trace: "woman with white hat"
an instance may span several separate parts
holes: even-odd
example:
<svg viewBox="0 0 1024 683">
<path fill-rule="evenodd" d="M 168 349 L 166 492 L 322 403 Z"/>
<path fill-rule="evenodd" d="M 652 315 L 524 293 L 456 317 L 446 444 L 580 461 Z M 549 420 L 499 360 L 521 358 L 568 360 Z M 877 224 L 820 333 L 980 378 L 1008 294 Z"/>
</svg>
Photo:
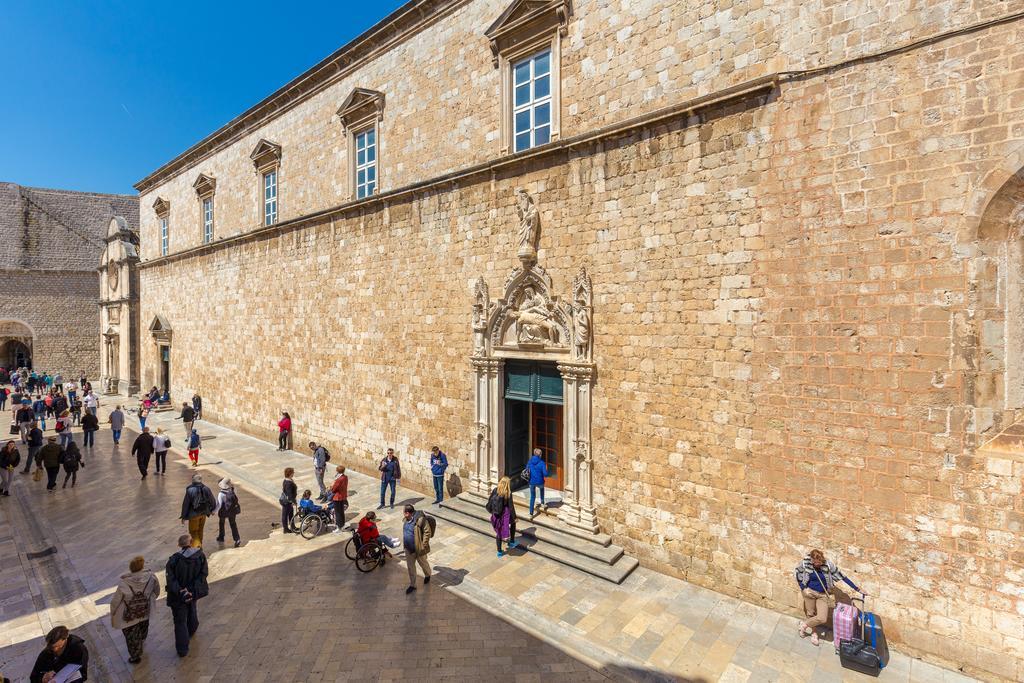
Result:
<svg viewBox="0 0 1024 683">
<path fill-rule="evenodd" d="M 230 478 L 224 478 L 219 483 L 219 491 L 215 512 L 219 519 L 219 534 L 216 541 L 222 543 L 225 539 L 225 520 L 229 523 L 233 538 L 235 547 L 239 547 L 241 543 L 235 517 L 241 512 L 237 496 Z"/>
</svg>

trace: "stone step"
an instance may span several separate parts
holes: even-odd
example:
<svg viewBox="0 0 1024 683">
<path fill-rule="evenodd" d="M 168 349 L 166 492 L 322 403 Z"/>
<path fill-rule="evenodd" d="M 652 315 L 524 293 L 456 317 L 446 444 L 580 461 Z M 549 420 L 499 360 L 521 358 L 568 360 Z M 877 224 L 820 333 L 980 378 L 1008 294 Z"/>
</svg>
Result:
<svg viewBox="0 0 1024 683">
<path fill-rule="evenodd" d="M 542 515 L 538 514 L 532 519 L 520 512 L 517 523 L 517 533 L 552 544 L 608 564 L 614 564 L 623 554 L 622 548 L 610 544 L 604 545 L 583 539 L 576 535 L 564 533 L 561 529 L 553 528 L 551 520 L 545 525 L 538 524 Z M 470 495 L 465 497 L 461 496 L 447 500 L 443 504 L 461 513 L 475 518 L 483 522 L 490 528 L 490 515 L 484 506 L 486 501 L 479 503 L 479 497 Z M 517 506 L 517 511 L 523 509 Z"/>
<path fill-rule="evenodd" d="M 602 533 L 593 533 L 580 529 L 576 529 L 559 521 L 556 515 L 549 512 L 549 514 L 539 514 L 530 522 L 538 526 L 549 528 L 560 533 L 575 536 L 584 541 L 606 546 L 611 545 L 612 540 L 610 535 Z M 459 496 L 472 500 L 483 508 L 486 504 L 487 498 L 473 492 L 465 492 Z M 522 490 L 512 493 L 515 499 L 522 502 L 523 508 L 528 511 L 529 496 L 528 491 L 524 494 Z M 553 508 L 552 512 L 558 508 Z"/>
<path fill-rule="evenodd" d="M 549 531 L 533 527 L 529 520 L 519 519 L 520 524 L 524 525 L 519 534 L 520 545 L 527 550 L 600 578 L 619 584 L 639 565 L 637 559 L 626 556 L 618 546 L 605 547 L 597 543 L 587 543 L 567 534 L 558 535 Z M 485 509 L 474 502 L 465 500 L 460 497 L 447 500 L 433 510 L 435 515 L 450 522 L 493 538 L 494 532 Z M 605 558 L 597 558 L 592 555 L 603 549 Z"/>
</svg>

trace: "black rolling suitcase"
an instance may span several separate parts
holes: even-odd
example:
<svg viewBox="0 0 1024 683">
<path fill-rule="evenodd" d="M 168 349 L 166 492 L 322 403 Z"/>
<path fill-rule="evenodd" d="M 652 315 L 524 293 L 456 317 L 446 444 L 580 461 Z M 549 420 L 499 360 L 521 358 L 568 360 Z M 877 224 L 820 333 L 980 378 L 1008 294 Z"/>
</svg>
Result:
<svg viewBox="0 0 1024 683">
<path fill-rule="evenodd" d="M 840 643 L 839 654 L 842 667 L 872 676 L 877 677 L 887 663 L 888 655 L 880 620 L 873 613 L 866 611 L 866 605 L 860 616 L 861 628 L 861 635 L 860 639 L 845 640 Z"/>
</svg>

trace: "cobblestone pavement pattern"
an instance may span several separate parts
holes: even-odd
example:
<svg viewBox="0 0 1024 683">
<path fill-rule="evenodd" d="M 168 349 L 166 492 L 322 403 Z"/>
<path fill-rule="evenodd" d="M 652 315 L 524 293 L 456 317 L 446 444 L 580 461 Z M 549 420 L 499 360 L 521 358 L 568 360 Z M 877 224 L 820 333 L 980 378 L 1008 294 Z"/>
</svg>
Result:
<svg viewBox="0 0 1024 683">
<path fill-rule="evenodd" d="M 618 587 L 527 552 L 496 559 L 492 540 L 440 520 L 430 559 L 438 574 L 430 586 L 407 598 L 403 591 L 407 577 L 403 563 L 394 562 L 369 574 L 360 574 L 341 552 L 348 534 L 324 535 L 312 541 L 284 535 L 270 524 L 280 517 L 276 502 L 283 466 L 295 466 L 299 488 L 314 487 L 310 459 L 305 454 L 276 452 L 274 445 L 203 422 L 197 424 L 205 439 L 200 468 L 212 489 L 224 474 L 235 480 L 244 510 L 239 517 L 243 546 L 233 550 L 209 540 L 211 595 L 200 603 L 201 625 L 189 657 L 180 661 L 174 653 L 169 612 L 161 600 L 151 626 L 144 662 L 129 672 L 122 637 L 108 626 L 108 597 L 131 555 L 144 554 L 148 565 L 161 570 L 182 527 L 176 522 L 182 493 L 191 473 L 181 452 L 182 428 L 170 412 L 151 415 L 150 427 L 163 426 L 174 440 L 167 478 L 152 476 L 140 483 L 127 432 L 119 449 L 113 449 L 109 430 L 102 430 L 76 488 L 47 496 L 44 486 L 19 477 L 15 492 L 0 508 L 0 550 L 6 559 L 0 572 L 0 671 L 26 672 L 40 647 L 41 636 L 52 624 L 65 623 L 84 633 L 113 680 L 164 681 L 397 680 L 520 680 L 829 681 L 868 680 L 843 669 L 827 643 L 818 649 L 796 635 L 795 619 L 641 568 Z M 887 682 L 958 682 L 972 679 L 895 653 L 884 675 Z M 350 471 L 351 521 L 376 505 L 379 487 L 373 478 Z M 427 504 L 422 494 L 400 489 L 396 510 L 381 514 L 381 532 L 398 536 L 401 503 Z M 37 560 L 26 555 L 52 545 L 58 552 Z M 344 453 L 335 453 L 331 464 L 344 464 Z M 14 504 L 20 501 L 32 514 L 24 515 Z"/>
</svg>

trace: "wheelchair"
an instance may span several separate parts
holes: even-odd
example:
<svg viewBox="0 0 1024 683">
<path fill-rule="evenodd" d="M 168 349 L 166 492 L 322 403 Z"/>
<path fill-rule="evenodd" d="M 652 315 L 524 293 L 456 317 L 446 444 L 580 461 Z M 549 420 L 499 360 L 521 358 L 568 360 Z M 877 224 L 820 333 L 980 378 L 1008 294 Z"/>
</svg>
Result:
<svg viewBox="0 0 1024 683">
<path fill-rule="evenodd" d="M 345 555 L 356 564 L 357 569 L 362 572 L 367 573 L 385 564 L 387 556 L 387 549 L 379 538 L 364 544 L 360 539 L 357 528 L 353 525 L 349 528 L 352 532 L 352 537 L 345 546 Z"/>
<path fill-rule="evenodd" d="M 333 510 L 329 510 L 325 508 L 316 512 L 308 512 L 300 509 L 293 518 L 292 522 L 294 528 L 297 528 L 301 536 L 306 539 L 310 540 L 318 536 L 327 525 L 334 523 L 334 519 Z"/>
</svg>

